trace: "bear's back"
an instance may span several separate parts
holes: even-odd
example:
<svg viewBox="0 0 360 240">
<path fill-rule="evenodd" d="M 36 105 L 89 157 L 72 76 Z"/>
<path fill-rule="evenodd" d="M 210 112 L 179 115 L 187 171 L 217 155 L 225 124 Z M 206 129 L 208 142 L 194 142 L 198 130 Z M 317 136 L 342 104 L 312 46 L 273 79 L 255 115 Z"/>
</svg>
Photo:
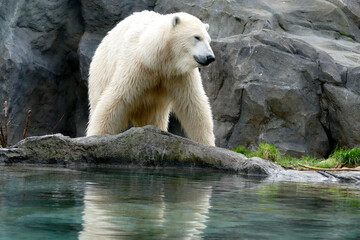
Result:
<svg viewBox="0 0 360 240">
<path fill-rule="evenodd" d="M 153 26 L 155 22 L 160 22 L 164 15 L 149 11 L 141 11 L 143 12 L 138 12 L 131 15 L 120 22 L 111 30 L 107 34 L 101 42 L 96 50 L 91 63 L 89 71 L 89 96 L 91 109 L 95 108 L 100 97 L 103 92 L 108 85 L 112 77 L 119 65 L 130 64 L 127 59 L 132 59 L 134 53 L 138 50 L 140 38 L 149 27 Z"/>
</svg>

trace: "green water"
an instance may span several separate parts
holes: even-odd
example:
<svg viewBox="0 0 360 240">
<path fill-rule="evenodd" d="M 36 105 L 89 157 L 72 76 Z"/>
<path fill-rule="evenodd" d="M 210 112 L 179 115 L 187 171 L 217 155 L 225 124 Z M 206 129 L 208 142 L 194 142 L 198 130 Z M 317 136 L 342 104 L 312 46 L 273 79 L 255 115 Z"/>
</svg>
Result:
<svg viewBox="0 0 360 240">
<path fill-rule="evenodd" d="M 318 184 L 278 182 L 270 183 L 263 179 L 250 178 L 209 171 L 191 170 L 96 169 L 37 168 L 21 167 L 0 167 L 0 239 L 113 239 L 289 239 L 360 239 L 360 189 L 353 185 Z"/>
</svg>

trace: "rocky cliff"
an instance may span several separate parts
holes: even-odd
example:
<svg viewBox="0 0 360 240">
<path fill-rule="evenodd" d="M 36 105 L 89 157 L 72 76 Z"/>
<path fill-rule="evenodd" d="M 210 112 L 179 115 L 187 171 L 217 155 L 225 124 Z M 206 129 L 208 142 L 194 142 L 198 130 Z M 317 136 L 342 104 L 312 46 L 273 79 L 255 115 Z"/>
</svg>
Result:
<svg viewBox="0 0 360 240">
<path fill-rule="evenodd" d="M 206 91 L 212 104 L 218 146 L 230 148 L 240 145 L 252 147 L 263 141 L 276 144 L 284 152 L 295 155 L 309 154 L 325 157 L 335 145 L 352 147 L 360 144 L 360 1 L 356 0 L 251 0 L 186 0 L 182 1 L 166 0 L 124 0 L 120 1 L 106 0 L 56 0 L 50 1 L 2 0 L 0 6 L 0 101 L 8 100 L 10 118 L 9 139 L 13 144 L 20 139 L 28 108 L 33 111 L 28 135 L 40 135 L 58 132 L 74 137 L 83 135 L 87 120 L 87 75 L 89 63 L 98 44 L 109 29 L 133 12 L 147 9 L 165 13 L 180 11 L 188 12 L 209 23 L 213 48 L 218 60 L 208 68 L 201 70 Z"/>
</svg>

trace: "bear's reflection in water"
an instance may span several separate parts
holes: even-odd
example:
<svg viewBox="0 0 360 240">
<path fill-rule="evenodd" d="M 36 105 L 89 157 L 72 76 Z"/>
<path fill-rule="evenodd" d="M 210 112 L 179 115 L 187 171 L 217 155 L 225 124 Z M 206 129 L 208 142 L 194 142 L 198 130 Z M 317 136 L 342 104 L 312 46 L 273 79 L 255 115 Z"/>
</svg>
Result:
<svg viewBox="0 0 360 240">
<path fill-rule="evenodd" d="M 96 183 L 94 182 L 87 182 L 84 194 L 83 229 L 79 235 L 79 239 L 136 239 L 145 236 L 152 239 L 195 239 L 200 238 L 201 233 L 206 227 L 206 223 L 210 206 L 210 199 L 212 192 L 212 186 L 208 183 L 201 181 L 191 180 L 188 178 L 166 176 L 166 181 L 162 181 L 164 176 L 154 175 L 152 176 L 148 175 L 143 178 L 137 177 L 131 177 L 124 179 L 111 179 L 112 182 L 101 181 Z"/>
</svg>

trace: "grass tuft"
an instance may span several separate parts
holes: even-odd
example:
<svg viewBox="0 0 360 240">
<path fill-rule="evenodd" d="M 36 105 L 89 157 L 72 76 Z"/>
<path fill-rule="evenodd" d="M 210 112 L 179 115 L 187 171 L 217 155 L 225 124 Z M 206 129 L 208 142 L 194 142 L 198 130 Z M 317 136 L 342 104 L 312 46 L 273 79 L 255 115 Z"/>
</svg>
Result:
<svg viewBox="0 0 360 240">
<path fill-rule="evenodd" d="M 260 143 L 256 151 L 252 151 L 243 146 L 239 146 L 233 151 L 244 154 L 247 158 L 255 157 L 259 157 L 276 163 L 286 168 L 298 168 L 298 164 L 316 167 L 321 168 L 336 168 L 340 166 L 352 167 L 356 167 L 360 165 L 360 148 L 356 147 L 352 149 L 340 149 L 336 148 L 333 152 L 328 159 L 319 159 L 309 156 L 305 156 L 301 158 L 297 158 L 284 155 L 277 149 L 275 145 L 267 143 Z"/>
<path fill-rule="evenodd" d="M 277 162 L 282 158 L 282 154 L 280 152 L 276 147 L 277 146 L 267 143 L 260 143 L 258 149 L 260 150 L 258 150 L 261 157 L 262 158 L 273 162 Z"/>
<path fill-rule="evenodd" d="M 334 158 L 329 158 L 325 160 L 323 160 L 318 162 L 313 165 L 314 167 L 323 168 L 337 168 L 335 167 L 339 166 L 339 162 Z"/>
<path fill-rule="evenodd" d="M 240 145 L 236 147 L 233 151 L 238 152 L 236 153 L 240 153 L 248 157 L 251 152 L 250 150 L 243 146 Z"/>
<path fill-rule="evenodd" d="M 344 166 L 349 167 L 354 167 L 359 166 L 360 162 L 360 148 L 358 147 L 354 147 L 353 149 L 337 148 L 334 150 L 330 156 L 330 157 L 334 158 L 338 161 L 344 164 Z"/>
</svg>

